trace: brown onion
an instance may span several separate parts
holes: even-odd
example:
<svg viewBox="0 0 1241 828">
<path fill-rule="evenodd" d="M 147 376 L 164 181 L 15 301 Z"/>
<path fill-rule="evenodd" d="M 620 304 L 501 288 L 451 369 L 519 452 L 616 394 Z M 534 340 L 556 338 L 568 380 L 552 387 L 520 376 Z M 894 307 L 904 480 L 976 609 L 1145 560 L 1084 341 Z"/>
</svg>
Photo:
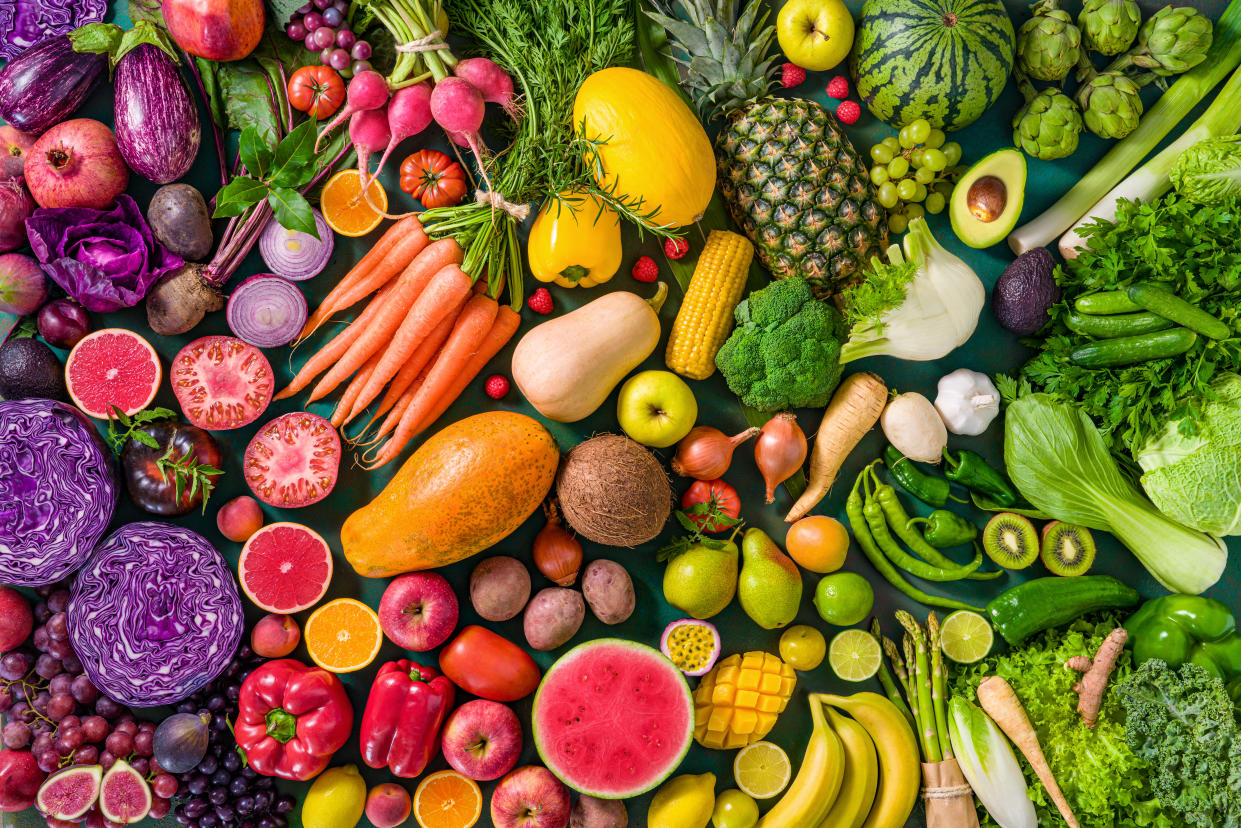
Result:
<svg viewBox="0 0 1241 828">
<path fill-rule="evenodd" d="M 549 505 L 545 510 L 548 521 L 544 528 L 536 535 L 533 545 L 533 556 L 535 565 L 542 574 L 560 586 L 568 587 L 575 581 L 583 560 L 583 551 L 580 543 L 572 533 L 565 529 L 554 505 Z"/>
<path fill-rule="evenodd" d="M 763 477 L 766 487 L 766 503 L 774 502 L 774 488 L 794 475 L 802 466 L 808 454 L 807 438 L 797 422 L 795 415 L 789 412 L 780 412 L 762 427 L 755 445 L 755 462 Z"/>
<path fill-rule="evenodd" d="M 736 447 L 759 432 L 758 427 L 752 427 L 732 437 L 713 427 L 707 426 L 695 426 L 680 442 L 670 464 L 675 474 L 700 480 L 712 480 L 722 477 L 730 466 L 733 453 Z"/>
</svg>

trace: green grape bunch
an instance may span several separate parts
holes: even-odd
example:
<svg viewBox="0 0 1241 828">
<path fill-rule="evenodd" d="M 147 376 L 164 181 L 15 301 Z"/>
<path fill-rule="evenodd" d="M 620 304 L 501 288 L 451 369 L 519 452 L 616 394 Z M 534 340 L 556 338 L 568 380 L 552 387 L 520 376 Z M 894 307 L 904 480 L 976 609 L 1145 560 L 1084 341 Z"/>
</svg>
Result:
<svg viewBox="0 0 1241 828">
<path fill-rule="evenodd" d="M 918 119 L 901 128 L 897 136 L 890 136 L 870 148 L 870 155 L 874 165 L 869 169 L 870 180 L 877 190 L 877 200 L 888 212 L 888 225 L 891 232 L 897 234 L 905 232 L 910 221 L 927 213 L 937 214 L 945 210 L 963 151 L 957 142 L 947 142 L 944 131 L 932 127 L 927 119 Z"/>
</svg>

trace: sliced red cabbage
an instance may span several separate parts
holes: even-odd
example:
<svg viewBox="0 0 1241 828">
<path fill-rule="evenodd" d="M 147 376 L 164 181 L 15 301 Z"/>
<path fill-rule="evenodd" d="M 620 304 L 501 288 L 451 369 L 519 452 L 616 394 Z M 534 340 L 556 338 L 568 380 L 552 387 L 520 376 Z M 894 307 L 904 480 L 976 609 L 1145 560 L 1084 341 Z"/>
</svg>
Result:
<svg viewBox="0 0 1241 828">
<path fill-rule="evenodd" d="M 66 33 L 82 25 L 103 21 L 107 8 L 107 0 L 10 0 L 0 3 L 0 59 L 11 60 L 36 43 L 49 37 Z"/>
<path fill-rule="evenodd" d="M 226 318 L 231 331 L 243 341 L 261 348 L 278 347 L 289 343 L 297 336 L 308 318 L 307 301 L 299 288 L 290 281 L 272 274 L 258 274 L 247 279 L 234 289 L 227 304 Z"/>
<path fill-rule="evenodd" d="M 230 567 L 208 540 L 187 528 L 160 522 L 138 522 L 125 525 L 104 540 L 75 578 L 67 612 L 70 640 L 91 681 L 105 694 L 131 707 L 157 706 L 181 701 L 217 677 L 231 661 L 244 629 L 243 609 Z"/>
<path fill-rule="evenodd" d="M 276 221 L 268 221 L 258 243 L 261 258 L 273 273 L 293 281 L 302 281 L 316 276 L 325 268 L 331 257 L 334 247 L 334 234 L 319 211 L 312 209 L 319 238 L 315 238 L 309 234 L 285 228 Z"/>
</svg>

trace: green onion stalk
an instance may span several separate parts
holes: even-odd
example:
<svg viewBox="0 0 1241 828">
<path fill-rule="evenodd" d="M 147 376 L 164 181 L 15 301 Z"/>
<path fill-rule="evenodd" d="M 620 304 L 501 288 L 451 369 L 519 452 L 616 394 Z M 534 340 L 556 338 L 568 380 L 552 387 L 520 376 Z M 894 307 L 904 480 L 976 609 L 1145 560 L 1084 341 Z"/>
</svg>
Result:
<svg viewBox="0 0 1241 828">
<path fill-rule="evenodd" d="M 1049 245 L 1085 216 L 1108 218 L 1114 216 L 1116 185 L 1147 156 L 1174 127 L 1226 77 L 1241 64 L 1241 0 L 1232 0 L 1214 26 L 1212 44 L 1204 61 L 1178 78 L 1142 118 L 1136 130 L 1114 146 L 1096 166 L 1050 208 L 1034 220 L 1016 229 L 1007 240 L 1016 254 Z M 1217 129 L 1241 109 L 1241 91 L 1235 77 L 1222 90 L 1211 107 L 1196 124 L 1195 128 L 1211 117 Z M 1187 144 L 1180 145 L 1176 154 L 1198 140 L 1225 133 L 1209 132 L 1213 124 L 1208 122 L 1200 133 Z M 1080 239 L 1070 235 L 1059 245 L 1066 256 L 1072 255 Z M 1167 150 L 1150 162 L 1161 161 Z M 1134 191 L 1142 183 L 1134 182 Z M 1179 141 L 1167 149 L 1179 146 Z"/>
<path fill-rule="evenodd" d="M 360 12 L 371 15 L 392 34 L 397 46 L 397 55 L 392 71 L 387 77 L 389 88 L 395 90 L 429 80 L 438 81 L 451 75 L 458 61 L 444 40 L 447 33 L 447 19 L 439 0 L 352 0 L 346 18 L 353 23 Z"/>
</svg>

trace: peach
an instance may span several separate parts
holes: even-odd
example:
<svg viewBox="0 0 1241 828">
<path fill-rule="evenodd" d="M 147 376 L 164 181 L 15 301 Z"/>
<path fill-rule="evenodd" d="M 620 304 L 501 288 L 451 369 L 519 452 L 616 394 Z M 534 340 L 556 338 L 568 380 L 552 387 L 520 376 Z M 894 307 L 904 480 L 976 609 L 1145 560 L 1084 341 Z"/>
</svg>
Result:
<svg viewBox="0 0 1241 828">
<path fill-rule="evenodd" d="M 296 620 L 287 615 L 277 614 L 267 614 L 257 622 L 252 632 L 251 647 L 254 652 L 263 658 L 281 658 L 290 654 L 297 646 L 300 640 L 301 632 Z"/>
<path fill-rule="evenodd" d="M 368 820 L 377 828 L 394 828 L 407 820 L 412 810 L 411 798 L 407 790 L 397 783 L 383 783 L 371 789 L 366 798 L 365 813 Z"/>
<path fill-rule="evenodd" d="M 217 513 L 217 528 L 226 538 L 237 543 L 244 543 L 264 525 L 264 517 L 257 501 L 250 496 L 239 496 L 225 503 Z"/>
</svg>

